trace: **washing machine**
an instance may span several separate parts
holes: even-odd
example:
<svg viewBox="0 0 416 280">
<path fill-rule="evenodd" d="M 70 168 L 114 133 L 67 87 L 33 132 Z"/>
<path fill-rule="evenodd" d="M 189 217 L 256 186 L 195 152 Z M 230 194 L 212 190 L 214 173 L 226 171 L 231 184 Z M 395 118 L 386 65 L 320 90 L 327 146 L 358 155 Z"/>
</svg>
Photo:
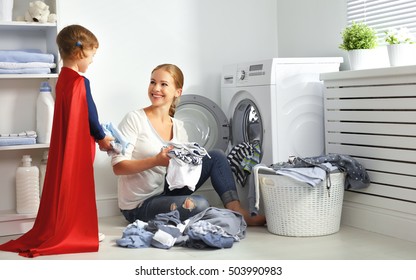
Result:
<svg viewBox="0 0 416 280">
<path fill-rule="evenodd" d="M 236 145 L 244 142 L 249 143 L 256 141 L 261 145 L 261 163 L 267 165 L 287 160 L 291 156 L 305 157 L 322 155 L 324 151 L 324 121 L 323 98 L 323 84 L 319 78 L 320 74 L 326 72 L 338 72 L 340 64 L 344 61 L 342 57 L 309 57 L 307 58 L 274 58 L 251 62 L 238 63 L 224 66 L 221 77 L 221 105 L 219 106 L 208 98 L 197 94 L 182 94 L 175 116 L 184 122 L 190 141 L 196 141 L 209 150 L 214 148 L 221 149 L 227 153 Z"/>
</svg>

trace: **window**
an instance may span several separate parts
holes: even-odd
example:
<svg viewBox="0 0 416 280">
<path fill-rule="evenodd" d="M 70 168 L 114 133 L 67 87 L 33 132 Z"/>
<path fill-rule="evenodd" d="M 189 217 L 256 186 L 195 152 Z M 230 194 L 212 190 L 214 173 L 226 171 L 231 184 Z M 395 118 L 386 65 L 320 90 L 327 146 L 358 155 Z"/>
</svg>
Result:
<svg viewBox="0 0 416 280">
<path fill-rule="evenodd" d="M 347 20 L 349 25 L 353 22 L 363 22 L 375 29 L 378 39 L 379 45 L 384 45 L 386 44 L 384 40 L 385 32 L 391 28 L 395 28 L 406 27 L 416 38 L 416 0 L 347 0 Z"/>
</svg>

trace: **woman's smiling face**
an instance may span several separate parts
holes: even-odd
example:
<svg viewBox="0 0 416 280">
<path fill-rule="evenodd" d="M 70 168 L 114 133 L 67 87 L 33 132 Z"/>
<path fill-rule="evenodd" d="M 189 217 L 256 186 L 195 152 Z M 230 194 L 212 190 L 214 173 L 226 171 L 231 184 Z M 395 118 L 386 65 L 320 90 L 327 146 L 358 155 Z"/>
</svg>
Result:
<svg viewBox="0 0 416 280">
<path fill-rule="evenodd" d="M 148 90 L 148 94 L 151 101 L 153 105 L 170 105 L 173 101 L 175 97 L 179 97 L 181 93 L 181 89 L 176 89 L 175 82 L 172 76 L 168 72 L 163 69 L 158 69 L 152 73 Z"/>
</svg>

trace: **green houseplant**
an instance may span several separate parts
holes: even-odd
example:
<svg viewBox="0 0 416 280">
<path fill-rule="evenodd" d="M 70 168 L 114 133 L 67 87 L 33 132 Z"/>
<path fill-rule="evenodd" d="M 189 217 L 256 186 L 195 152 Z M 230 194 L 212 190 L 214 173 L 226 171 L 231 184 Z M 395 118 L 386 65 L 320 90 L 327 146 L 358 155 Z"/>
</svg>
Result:
<svg viewBox="0 0 416 280">
<path fill-rule="evenodd" d="M 411 44 L 415 43 L 413 35 L 410 32 L 406 27 L 402 27 L 398 29 L 396 29 L 392 28 L 387 31 L 385 31 L 385 42 L 389 44 L 389 45 L 400 44 Z"/>
<path fill-rule="evenodd" d="M 414 37 L 406 27 L 402 27 L 398 29 L 391 29 L 385 32 L 385 41 L 388 45 L 387 44 L 387 49 L 389 57 L 390 66 L 397 66 L 412 65 L 416 64 L 416 46 Z"/>
<path fill-rule="evenodd" d="M 372 68 L 378 67 L 378 63 L 379 59 L 376 58 L 376 54 L 375 50 L 378 45 L 377 42 L 377 38 L 375 30 L 366 24 L 361 22 L 362 23 L 353 22 L 350 26 L 346 27 L 341 34 L 342 34 L 342 42 L 339 46 L 339 48 L 347 51 L 351 70 L 356 70 Z"/>
<path fill-rule="evenodd" d="M 359 23 L 353 22 L 351 26 L 345 28 L 342 33 L 342 37 L 343 43 L 339 47 L 344 50 L 348 51 L 358 49 L 373 49 L 377 47 L 377 38 L 375 30 L 367 25 L 363 23 Z"/>
</svg>

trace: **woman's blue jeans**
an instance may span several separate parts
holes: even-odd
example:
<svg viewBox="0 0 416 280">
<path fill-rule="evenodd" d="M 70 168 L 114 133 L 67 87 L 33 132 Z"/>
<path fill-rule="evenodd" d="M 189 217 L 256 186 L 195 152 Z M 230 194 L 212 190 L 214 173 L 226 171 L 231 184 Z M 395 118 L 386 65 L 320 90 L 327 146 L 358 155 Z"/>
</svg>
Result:
<svg viewBox="0 0 416 280">
<path fill-rule="evenodd" d="M 157 214 L 162 213 L 167 213 L 174 210 L 178 210 L 182 221 L 204 210 L 210 206 L 206 198 L 200 195 L 192 195 L 193 192 L 186 187 L 179 189 L 169 190 L 166 180 L 164 192 L 160 195 L 152 197 L 144 201 L 141 206 L 130 210 L 121 210 L 126 219 L 131 223 L 138 219 L 145 222 L 154 219 Z M 198 190 L 209 177 L 213 187 L 221 199 L 224 205 L 232 201 L 239 200 L 233 175 L 231 168 L 224 152 L 220 150 L 213 150 L 209 152 L 210 159 L 207 155 L 203 158 L 201 176 L 194 190 Z"/>
</svg>

